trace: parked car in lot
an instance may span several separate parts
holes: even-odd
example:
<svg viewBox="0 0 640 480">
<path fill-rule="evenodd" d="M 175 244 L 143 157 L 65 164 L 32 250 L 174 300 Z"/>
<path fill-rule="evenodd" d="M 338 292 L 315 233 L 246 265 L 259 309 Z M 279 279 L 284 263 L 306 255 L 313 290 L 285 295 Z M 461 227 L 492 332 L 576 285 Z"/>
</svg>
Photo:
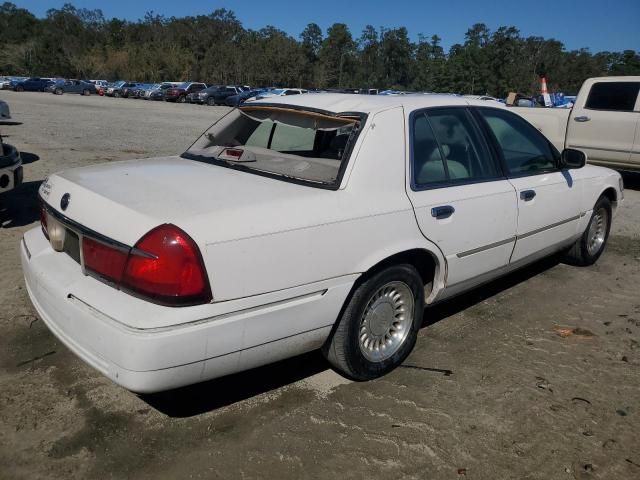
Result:
<svg viewBox="0 0 640 480">
<path fill-rule="evenodd" d="M 165 94 L 167 90 L 181 84 L 178 82 L 163 82 L 159 87 L 149 90 L 145 93 L 145 97 L 150 100 L 164 100 Z"/>
<path fill-rule="evenodd" d="M 572 263 L 589 266 L 599 258 L 607 241 L 613 213 L 624 197 L 619 173 L 585 163 L 585 155 L 576 149 L 560 152 L 533 126 L 499 103 L 445 95 L 365 96 L 326 94 L 276 98 L 248 103 L 230 111 L 198 139 L 183 155 L 90 166 L 50 175 L 38 190 L 42 207 L 42 225 L 25 233 L 20 249 L 27 290 L 39 315 L 58 338 L 85 361 L 116 382 L 136 392 L 156 392 L 236 372 L 319 348 L 338 371 L 353 379 L 366 380 L 383 375 L 403 362 L 414 346 L 426 305 L 432 305 L 555 252 L 563 252 Z"/>
<path fill-rule="evenodd" d="M 212 85 L 204 89 L 187 94 L 185 99 L 187 103 L 198 104 L 205 104 L 214 105 L 214 101 L 213 94 L 224 87 L 219 85 Z"/>
<path fill-rule="evenodd" d="M 236 107 L 240 105 L 246 101 L 257 97 L 265 93 L 267 91 L 264 89 L 255 89 L 241 92 L 235 95 L 230 96 L 225 99 L 225 103 L 227 106 Z"/>
<path fill-rule="evenodd" d="M 129 99 L 130 98 L 138 99 L 144 97 L 145 91 L 152 89 L 154 86 L 154 84 L 145 83 L 141 83 L 129 90 L 128 95 Z"/>
<path fill-rule="evenodd" d="M 122 86 L 128 82 L 124 81 L 117 81 L 112 83 L 111 83 L 106 87 L 105 92 L 105 96 L 115 96 L 116 91 L 119 97 L 120 92 L 119 91 Z"/>
<path fill-rule="evenodd" d="M 3 139 L 0 133 L 0 194 L 3 194 L 19 186 L 23 180 L 23 170 L 21 156 L 17 149 L 11 145 L 3 142 Z M 4 125 L 15 125 L 20 123 L 12 119 L 8 104 L 0 99 L 0 127 Z"/>
<path fill-rule="evenodd" d="M 21 81 L 16 82 L 13 87 L 13 90 L 17 92 L 30 91 L 35 91 L 44 92 L 48 86 L 54 83 L 51 79 L 40 78 L 36 77 L 34 77 Z"/>
<path fill-rule="evenodd" d="M 0 89 L 5 90 L 15 90 L 16 85 L 20 82 L 26 79 L 23 79 L 9 78 L 0 84 Z"/>
<path fill-rule="evenodd" d="M 128 98 L 134 95 L 136 90 L 137 89 L 142 85 L 144 85 L 142 83 L 134 82 L 127 82 L 127 83 L 123 85 L 120 89 L 120 96 L 124 98 Z"/>
<path fill-rule="evenodd" d="M 47 87 L 47 91 L 57 95 L 61 95 L 64 93 L 75 93 L 87 96 L 97 93 L 95 85 L 84 80 L 70 79 L 65 80 L 60 80 L 56 81 Z"/>
<path fill-rule="evenodd" d="M 284 96 L 297 95 L 301 94 L 308 93 L 308 90 L 304 89 L 294 88 L 281 88 L 279 89 L 271 89 L 262 93 L 262 94 L 257 97 L 257 99 L 268 98 L 273 97 Z"/>
<path fill-rule="evenodd" d="M 111 96 L 117 98 L 122 97 L 126 98 L 129 96 L 129 92 L 139 84 L 136 82 L 131 82 L 119 81 L 108 87 L 105 93 L 107 96 Z"/>
<path fill-rule="evenodd" d="M 146 88 L 140 90 L 139 98 L 141 98 L 145 100 L 148 100 L 152 92 L 159 90 L 162 84 L 158 83 L 154 83 L 156 84 L 147 84 Z"/>
<path fill-rule="evenodd" d="M 612 77 L 592 78 L 585 81 L 578 94 L 572 108 L 522 108 L 516 107 L 512 109 L 533 124 L 549 138 L 557 148 L 575 148 L 583 150 L 587 154 L 590 163 L 606 166 L 621 170 L 640 170 L 640 76 Z"/>
<path fill-rule="evenodd" d="M 95 80 L 88 80 L 88 81 L 96 86 L 96 91 L 100 88 L 106 89 L 108 87 L 109 83 L 107 80 L 97 80 L 93 79 Z"/>
<path fill-rule="evenodd" d="M 228 86 L 223 86 L 211 92 L 208 97 L 206 103 L 209 105 L 224 105 L 227 98 L 231 96 L 237 95 L 243 92 L 243 87 L 239 86 L 235 86 L 227 85 Z"/>
<path fill-rule="evenodd" d="M 166 88 L 164 95 L 164 100 L 169 102 L 186 103 L 186 96 L 192 93 L 198 92 L 207 88 L 206 84 L 197 82 L 185 82 L 181 84 L 167 89 Z"/>
</svg>

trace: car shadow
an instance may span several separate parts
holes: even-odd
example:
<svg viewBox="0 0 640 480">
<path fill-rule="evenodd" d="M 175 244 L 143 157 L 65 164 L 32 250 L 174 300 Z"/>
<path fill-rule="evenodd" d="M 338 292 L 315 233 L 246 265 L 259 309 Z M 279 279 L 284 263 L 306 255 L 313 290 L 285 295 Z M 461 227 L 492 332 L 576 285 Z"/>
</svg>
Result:
<svg viewBox="0 0 640 480">
<path fill-rule="evenodd" d="M 318 350 L 272 364 L 220 378 L 160 393 L 141 395 L 140 398 L 154 408 L 167 416 L 181 418 L 190 417 L 221 408 L 291 384 L 331 368 Z"/>
<path fill-rule="evenodd" d="M 640 172 L 620 172 L 623 179 L 625 189 L 633 190 L 638 191 L 640 190 Z"/>
<path fill-rule="evenodd" d="M 22 164 L 25 165 L 33 163 L 39 160 L 40 158 L 38 155 L 28 152 L 21 151 L 20 154 L 22 160 Z"/>
<path fill-rule="evenodd" d="M 184 418 L 194 416 L 224 407 L 291 384 L 332 368 L 317 349 L 316 351 L 301 355 L 266 366 L 189 386 L 154 394 L 140 395 L 141 399 L 160 412 L 170 417 Z M 552 257 L 538 262 L 455 298 L 425 309 L 422 328 L 432 325 L 533 277 L 559 264 L 559 257 Z M 415 368 L 450 375 L 450 370 L 404 365 L 403 368 Z"/>
<path fill-rule="evenodd" d="M 467 309 L 546 271 L 556 266 L 561 263 L 561 258 L 558 254 L 538 261 L 528 266 L 485 284 L 470 291 L 446 300 L 431 307 L 426 307 L 421 329 L 427 327 Z"/>
<path fill-rule="evenodd" d="M 38 190 L 42 181 L 30 181 L 24 183 L 16 188 L 0 195 L 0 224 L 1 228 L 10 228 L 28 225 L 39 220 L 38 197 Z"/>
</svg>

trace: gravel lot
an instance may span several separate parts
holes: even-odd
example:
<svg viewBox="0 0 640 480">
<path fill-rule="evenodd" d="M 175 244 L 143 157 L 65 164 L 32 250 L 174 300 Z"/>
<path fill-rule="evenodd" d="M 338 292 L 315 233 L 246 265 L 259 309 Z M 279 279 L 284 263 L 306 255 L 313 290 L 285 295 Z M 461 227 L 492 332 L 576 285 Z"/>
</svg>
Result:
<svg viewBox="0 0 640 480">
<path fill-rule="evenodd" d="M 227 109 L 96 97 L 0 92 L 23 125 L 3 128 L 7 141 L 22 150 L 25 163 L 25 185 L 0 199 L 0 267 L 3 272 L 0 285 L 0 478 L 283 478 L 572 479 L 640 479 L 640 180 L 627 175 L 626 200 L 615 219 L 608 249 L 595 267 L 571 268 L 551 258 L 448 303 L 427 310 L 416 349 L 403 366 L 381 380 L 352 384 L 330 370 L 319 354 L 314 353 L 238 375 L 163 394 L 139 397 L 118 387 L 80 361 L 53 337 L 34 313 L 24 289 L 18 254 L 20 235 L 37 223 L 36 196 L 38 185 L 46 175 L 59 170 L 93 163 L 180 152 Z"/>
</svg>

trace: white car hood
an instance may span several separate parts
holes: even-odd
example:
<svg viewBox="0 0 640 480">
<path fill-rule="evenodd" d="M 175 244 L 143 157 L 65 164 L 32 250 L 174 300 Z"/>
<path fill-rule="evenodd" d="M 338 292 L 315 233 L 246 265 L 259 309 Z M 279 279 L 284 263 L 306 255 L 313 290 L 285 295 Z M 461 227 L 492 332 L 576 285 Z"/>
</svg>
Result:
<svg viewBox="0 0 640 480">
<path fill-rule="evenodd" d="M 338 192 L 301 185 L 178 157 L 163 157 L 103 164 L 69 170 L 48 177 L 40 188 L 40 194 L 45 202 L 74 222 L 120 242 L 131 245 L 152 228 L 164 223 L 171 223 L 183 229 L 202 245 L 313 225 L 336 218 L 335 209 L 345 209 L 346 205 L 340 205 Z M 71 194 L 67 210 L 61 210 L 61 198 L 66 193 Z"/>
</svg>

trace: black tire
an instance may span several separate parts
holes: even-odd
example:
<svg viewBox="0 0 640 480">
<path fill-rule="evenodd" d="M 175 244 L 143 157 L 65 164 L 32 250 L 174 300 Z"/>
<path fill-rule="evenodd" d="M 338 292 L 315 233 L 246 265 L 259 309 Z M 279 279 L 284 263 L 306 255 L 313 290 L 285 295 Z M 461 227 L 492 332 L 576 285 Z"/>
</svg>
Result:
<svg viewBox="0 0 640 480">
<path fill-rule="evenodd" d="M 24 87 L 22 86 L 17 86 L 15 89 L 16 92 L 24 92 Z"/>
<path fill-rule="evenodd" d="M 565 262 L 577 266 L 588 266 L 594 264 L 599 258 L 605 249 L 610 231 L 612 214 L 612 209 L 610 200 L 606 196 L 601 196 L 595 204 L 590 220 L 585 230 L 581 236 L 565 254 Z M 601 241 L 593 241 L 594 232 L 598 232 L 598 222 L 602 230 L 603 237 Z M 604 213 L 605 218 L 602 218 Z"/>
<path fill-rule="evenodd" d="M 208 97 L 206 102 L 208 106 L 215 106 L 215 99 L 212 97 Z"/>
<path fill-rule="evenodd" d="M 422 320 L 424 305 L 424 287 L 421 277 L 412 265 L 402 264 L 389 267 L 371 275 L 358 285 L 347 300 L 339 318 L 322 350 L 324 356 L 337 371 L 347 377 L 359 381 L 370 380 L 384 375 L 401 364 L 413 349 Z M 373 361 L 366 357 L 360 344 L 361 327 L 367 322 L 362 318 L 369 305 L 385 287 L 394 284 L 403 285 L 413 298 L 413 316 L 407 319 L 405 335 L 391 355 L 378 361 Z"/>
<path fill-rule="evenodd" d="M 86 89 L 84 90 L 83 91 L 83 95 L 86 96 L 90 96 L 91 94 L 90 90 Z"/>
<path fill-rule="evenodd" d="M 56 96 L 57 95 L 61 95 L 63 94 L 63 90 L 61 88 L 57 88 L 55 91 Z"/>
<path fill-rule="evenodd" d="M 121 96 L 119 92 L 113 92 L 113 97 L 115 98 L 119 98 Z"/>
<path fill-rule="evenodd" d="M 184 95 L 180 95 L 177 100 L 177 103 L 186 103 L 186 97 Z"/>
</svg>

